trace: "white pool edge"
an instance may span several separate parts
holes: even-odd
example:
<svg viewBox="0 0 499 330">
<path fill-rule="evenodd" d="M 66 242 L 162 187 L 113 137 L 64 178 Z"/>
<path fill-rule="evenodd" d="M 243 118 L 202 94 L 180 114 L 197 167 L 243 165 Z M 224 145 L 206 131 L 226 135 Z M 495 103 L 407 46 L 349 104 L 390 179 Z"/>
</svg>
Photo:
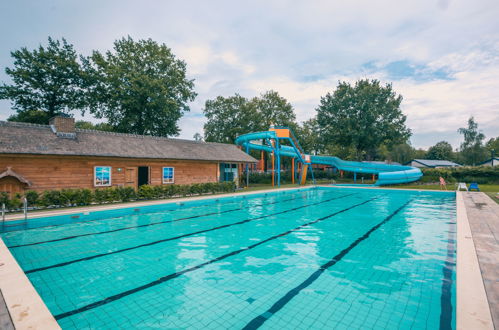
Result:
<svg viewBox="0 0 499 330">
<path fill-rule="evenodd" d="M 461 192 L 457 192 L 456 197 L 457 221 L 457 248 L 456 271 L 456 298 L 457 302 L 456 311 L 456 323 L 457 329 L 472 329 L 476 330 L 483 329 L 494 329 L 490 310 L 481 273 L 471 230 L 468 219 L 464 200 Z"/>
<path fill-rule="evenodd" d="M 0 287 L 13 324 L 16 330 L 32 329 L 41 329 L 46 330 L 57 329 L 61 329 L 57 322 L 35 289 L 6 246 L 0 237 Z"/>
</svg>

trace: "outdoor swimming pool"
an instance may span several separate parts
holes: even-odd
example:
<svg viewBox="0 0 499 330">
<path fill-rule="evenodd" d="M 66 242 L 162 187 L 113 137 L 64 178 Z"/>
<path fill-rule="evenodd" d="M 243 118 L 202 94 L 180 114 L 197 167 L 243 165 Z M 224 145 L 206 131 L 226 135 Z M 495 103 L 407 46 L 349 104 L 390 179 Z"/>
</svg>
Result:
<svg viewBox="0 0 499 330">
<path fill-rule="evenodd" d="M 116 211 L 104 211 L 94 214 L 54 218 L 60 225 L 45 227 L 47 220 L 31 219 L 30 229 L 19 229 L 3 233 L 2 238 L 62 328 L 194 328 L 198 329 L 245 328 L 289 329 L 294 328 L 455 328 L 455 193 L 442 192 L 393 191 L 378 189 L 312 188 L 233 197 Z"/>
</svg>

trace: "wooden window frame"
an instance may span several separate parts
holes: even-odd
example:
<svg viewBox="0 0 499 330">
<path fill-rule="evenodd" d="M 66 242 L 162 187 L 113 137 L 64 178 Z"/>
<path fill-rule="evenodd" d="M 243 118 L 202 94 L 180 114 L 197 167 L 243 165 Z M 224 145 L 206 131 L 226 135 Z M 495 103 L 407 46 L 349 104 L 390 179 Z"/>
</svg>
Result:
<svg viewBox="0 0 499 330">
<path fill-rule="evenodd" d="M 94 166 L 94 187 L 108 187 L 112 186 L 112 166 L 108 166 L 100 165 L 98 166 Z M 96 171 L 97 168 L 101 168 L 104 167 L 109 168 L 109 183 L 107 184 L 97 184 L 97 180 Z"/>
<path fill-rule="evenodd" d="M 166 167 L 162 167 L 162 171 L 161 173 L 162 179 L 162 183 L 165 184 L 174 184 L 175 182 L 175 167 L 169 166 L 164 166 Z M 165 182 L 164 171 L 167 167 L 168 168 L 172 170 L 172 174 L 171 183 L 170 181 L 166 181 Z"/>
</svg>

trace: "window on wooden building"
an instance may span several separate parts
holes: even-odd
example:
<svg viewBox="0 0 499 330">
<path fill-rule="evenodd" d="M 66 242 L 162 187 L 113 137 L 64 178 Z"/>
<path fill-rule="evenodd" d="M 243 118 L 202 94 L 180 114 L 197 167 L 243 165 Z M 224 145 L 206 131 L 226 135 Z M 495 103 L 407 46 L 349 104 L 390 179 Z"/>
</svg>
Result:
<svg viewBox="0 0 499 330">
<path fill-rule="evenodd" d="M 94 171 L 94 185 L 97 186 L 111 186 L 111 167 L 107 166 L 95 166 Z"/>
<path fill-rule="evenodd" d="M 163 183 L 165 184 L 174 183 L 174 168 L 172 167 L 163 167 Z"/>
</svg>

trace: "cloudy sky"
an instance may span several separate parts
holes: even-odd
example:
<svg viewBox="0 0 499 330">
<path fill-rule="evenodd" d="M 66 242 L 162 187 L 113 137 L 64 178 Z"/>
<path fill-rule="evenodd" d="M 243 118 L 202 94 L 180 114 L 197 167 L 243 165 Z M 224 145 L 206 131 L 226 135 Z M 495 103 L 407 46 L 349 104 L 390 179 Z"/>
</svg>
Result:
<svg viewBox="0 0 499 330">
<path fill-rule="evenodd" d="M 10 82 L 3 70 L 13 64 L 9 52 L 24 46 L 34 48 L 51 36 L 55 38 L 65 37 L 81 54 L 88 55 L 94 49 L 104 51 L 111 48 L 114 40 L 128 34 L 136 39 L 151 38 L 170 47 L 177 56 L 188 63 L 188 76 L 194 79 L 198 97 L 191 105 L 191 110 L 181 121 L 181 138 L 191 138 L 196 131 L 202 133 L 204 101 L 219 95 L 228 96 L 237 93 L 250 98 L 270 89 L 276 90 L 293 104 L 299 121 L 307 120 L 314 115 L 321 96 L 334 90 L 339 80 L 354 81 L 361 78 L 376 78 L 393 84 L 394 89 L 404 97 L 403 110 L 408 117 L 407 124 L 413 130 L 412 144 L 417 147 L 428 147 L 441 140 L 447 140 L 456 148 L 462 140 L 455 130 L 465 125 L 469 116 L 474 115 L 487 138 L 499 136 L 499 0 L 371 1 L 212 1 L 117 1 L 18 0 L 0 2 L 0 82 Z M 12 112 L 9 101 L 0 101 L 0 120 L 6 119 Z"/>
</svg>

